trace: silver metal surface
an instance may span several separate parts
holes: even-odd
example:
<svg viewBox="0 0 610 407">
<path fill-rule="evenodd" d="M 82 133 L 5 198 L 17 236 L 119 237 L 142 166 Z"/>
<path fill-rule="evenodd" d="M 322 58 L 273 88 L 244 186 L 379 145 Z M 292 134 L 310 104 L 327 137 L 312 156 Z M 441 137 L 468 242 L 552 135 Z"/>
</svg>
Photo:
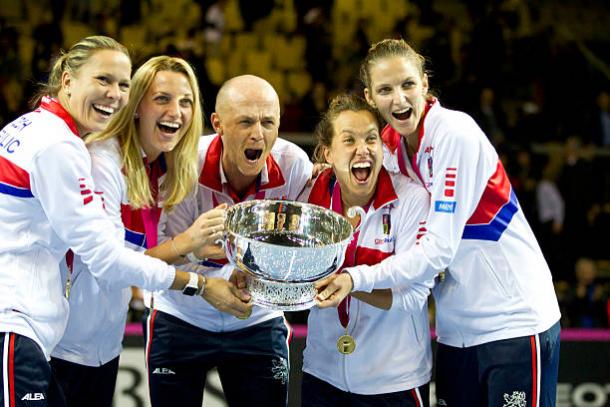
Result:
<svg viewBox="0 0 610 407">
<path fill-rule="evenodd" d="M 289 311 L 309 308 L 315 304 L 316 291 L 313 286 L 315 282 L 335 272 L 343 263 L 346 248 L 352 238 L 353 228 L 346 218 L 328 209 L 311 204 L 276 200 L 253 200 L 237 204 L 228 209 L 226 223 L 227 237 L 225 243 L 228 258 L 234 266 L 249 274 L 248 287 L 255 303 L 264 307 Z"/>
</svg>

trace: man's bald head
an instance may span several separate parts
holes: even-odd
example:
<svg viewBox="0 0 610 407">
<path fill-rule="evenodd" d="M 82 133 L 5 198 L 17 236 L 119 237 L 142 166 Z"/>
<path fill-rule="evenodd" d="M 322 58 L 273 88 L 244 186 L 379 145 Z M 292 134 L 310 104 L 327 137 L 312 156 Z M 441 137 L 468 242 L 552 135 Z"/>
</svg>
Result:
<svg viewBox="0 0 610 407">
<path fill-rule="evenodd" d="M 215 111 L 221 114 L 229 107 L 237 103 L 243 102 L 255 104 L 258 103 L 272 103 L 276 105 L 278 113 L 280 108 L 279 102 L 279 98 L 275 90 L 271 84 L 265 80 L 257 76 L 251 75 L 242 75 L 230 79 L 223 84 L 218 93 L 216 100 Z"/>
<path fill-rule="evenodd" d="M 221 138 L 223 146 L 221 159 L 223 171 L 233 190 L 239 193 L 245 192 L 252 184 L 263 169 L 278 136 L 280 120 L 280 108 L 278 95 L 269 82 L 259 77 L 251 75 L 243 75 L 228 80 L 221 88 L 217 96 L 215 111 L 211 117 L 211 122 L 214 129 Z"/>
</svg>

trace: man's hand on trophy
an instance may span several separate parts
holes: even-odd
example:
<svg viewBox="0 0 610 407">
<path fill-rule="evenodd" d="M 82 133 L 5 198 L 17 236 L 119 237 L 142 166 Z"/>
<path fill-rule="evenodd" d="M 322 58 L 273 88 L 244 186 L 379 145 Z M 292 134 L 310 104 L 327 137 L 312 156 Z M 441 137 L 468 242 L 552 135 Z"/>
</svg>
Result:
<svg viewBox="0 0 610 407">
<path fill-rule="evenodd" d="M 347 273 L 342 273 L 338 274 L 335 274 L 328 277 L 315 283 L 315 287 L 318 291 L 317 300 L 317 304 L 319 308 L 335 307 L 352 291 L 353 283 L 351 276 Z"/>
<path fill-rule="evenodd" d="M 234 286 L 238 288 L 239 289 L 245 289 L 246 287 L 246 273 L 236 268 L 234 268 L 232 274 L 229 279 L 230 282 L 234 284 Z"/>
<path fill-rule="evenodd" d="M 230 314 L 242 319 L 248 318 L 252 312 L 252 303 L 250 294 L 244 289 L 239 289 L 232 282 L 219 278 L 206 278 L 205 287 L 202 296 L 206 301 L 219 310 Z"/>
</svg>

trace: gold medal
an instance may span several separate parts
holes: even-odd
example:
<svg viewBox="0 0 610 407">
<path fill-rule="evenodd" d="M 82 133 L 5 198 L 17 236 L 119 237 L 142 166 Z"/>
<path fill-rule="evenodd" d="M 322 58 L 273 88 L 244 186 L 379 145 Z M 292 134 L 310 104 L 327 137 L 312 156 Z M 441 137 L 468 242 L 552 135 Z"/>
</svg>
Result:
<svg viewBox="0 0 610 407">
<path fill-rule="evenodd" d="M 356 345 L 354 338 L 350 335 L 346 333 L 347 334 L 343 335 L 338 339 L 337 344 L 337 348 L 340 353 L 345 355 L 350 354 L 355 351 Z"/>
</svg>

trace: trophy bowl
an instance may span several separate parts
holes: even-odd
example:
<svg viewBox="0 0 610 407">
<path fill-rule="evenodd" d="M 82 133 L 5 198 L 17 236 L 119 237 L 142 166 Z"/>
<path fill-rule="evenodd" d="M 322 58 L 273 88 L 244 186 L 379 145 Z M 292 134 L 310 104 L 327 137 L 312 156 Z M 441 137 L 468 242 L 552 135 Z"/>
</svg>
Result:
<svg viewBox="0 0 610 407">
<path fill-rule="evenodd" d="M 225 247 L 229 261 L 236 267 L 246 273 L 247 286 L 255 304 L 268 308 L 286 311 L 306 310 L 314 305 L 317 292 L 313 284 L 334 272 L 343 264 L 346 249 L 352 238 L 353 228 L 346 218 L 328 209 L 312 204 L 279 200 L 251 200 L 234 205 L 227 210 Z"/>
</svg>

